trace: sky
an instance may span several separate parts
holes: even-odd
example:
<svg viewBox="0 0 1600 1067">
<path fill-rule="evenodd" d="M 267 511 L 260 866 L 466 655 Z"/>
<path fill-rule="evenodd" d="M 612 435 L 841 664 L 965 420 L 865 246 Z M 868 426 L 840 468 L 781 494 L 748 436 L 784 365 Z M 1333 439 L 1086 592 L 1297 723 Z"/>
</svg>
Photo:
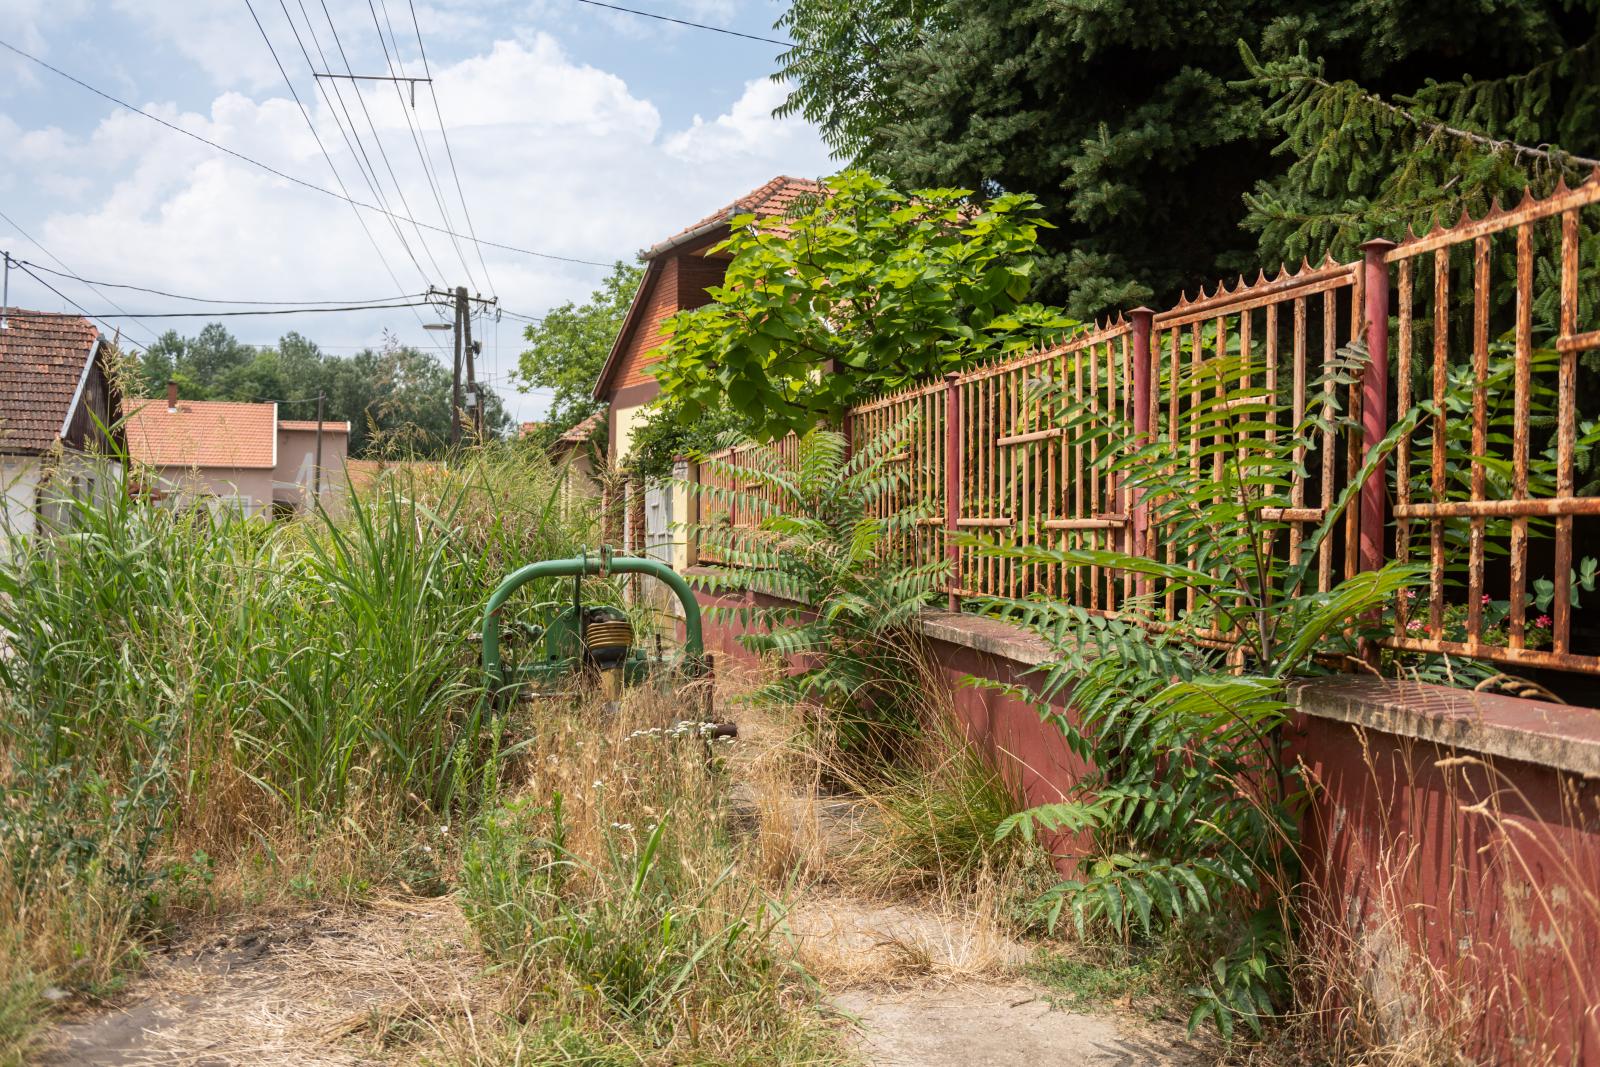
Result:
<svg viewBox="0 0 1600 1067">
<path fill-rule="evenodd" d="M 0 0 L 0 39 L 164 120 L 310 184 L 375 203 L 369 175 L 394 213 L 463 234 L 519 248 L 600 264 L 629 258 L 779 174 L 816 178 L 836 168 L 814 129 L 801 120 L 772 118 L 786 91 L 770 79 L 780 47 L 561 0 L 167 0 Z M 163 127 L 0 48 L 0 142 L 7 148 L 0 193 L 0 247 L 17 259 L 85 278 L 220 300 L 366 301 L 458 285 L 499 298 L 503 310 L 527 317 L 591 293 L 607 269 L 486 247 L 390 219 L 300 186 Z M 423 308 L 221 319 L 241 341 L 264 345 L 295 329 L 339 356 L 379 343 L 388 330 L 402 343 L 444 349 L 451 335 L 422 329 L 445 313 Z M 503 315 L 474 327 L 484 346 L 479 371 L 523 421 L 539 417 L 548 398 L 517 391 L 513 381 L 524 323 Z M 771 38 L 783 0 L 617 0 L 627 6 Z M 40 274 L 89 312 L 148 314 L 224 308 Z M 390 83 L 341 83 L 342 100 L 320 90 L 310 68 L 360 74 L 422 74 L 421 39 L 439 108 L 420 85 L 415 106 Z M 208 319 L 108 318 L 136 346 L 171 328 L 192 336 Z M 13 268 L 9 302 L 36 310 L 73 311 L 70 302 Z"/>
</svg>

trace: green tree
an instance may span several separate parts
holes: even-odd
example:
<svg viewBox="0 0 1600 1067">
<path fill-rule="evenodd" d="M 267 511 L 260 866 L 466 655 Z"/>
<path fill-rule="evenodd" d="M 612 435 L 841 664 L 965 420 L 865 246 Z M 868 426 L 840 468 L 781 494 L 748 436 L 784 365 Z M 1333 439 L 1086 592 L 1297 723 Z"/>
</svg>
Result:
<svg viewBox="0 0 1600 1067">
<path fill-rule="evenodd" d="M 519 389 L 547 388 L 555 390 L 546 420 L 545 433 L 551 441 L 603 406 L 592 399 L 592 390 L 617 335 L 643 275 L 642 266 L 617 261 L 606 278 L 584 303 L 567 302 L 546 312 L 542 322 L 528 325 L 523 333 L 529 345 L 519 358 Z"/>
<path fill-rule="evenodd" d="M 212 323 L 191 339 L 169 330 L 147 349 L 138 366 L 139 387 L 147 397 L 162 398 L 167 380 L 177 380 L 182 397 L 195 400 L 279 401 L 283 418 L 302 419 L 315 417 L 315 396 L 323 395 L 326 420 L 351 422 L 349 454 L 354 457 L 385 450 L 403 454 L 440 455 L 449 445 L 452 374 L 434 355 L 387 338 L 381 346 L 344 358 L 323 353 L 315 343 L 297 332 L 286 333 L 276 346 L 254 349 L 237 341 L 222 324 Z M 505 436 L 512 421 L 497 393 L 483 386 L 486 432 L 493 437 Z"/>
<path fill-rule="evenodd" d="M 863 171 L 849 171 L 828 179 L 829 195 L 781 219 L 734 218 L 732 236 L 716 248 L 733 256 L 722 285 L 709 290 L 711 304 L 675 314 L 665 324 L 670 336 L 655 372 L 678 419 L 688 425 L 725 409 L 743 418 L 749 436 L 768 439 L 838 421 L 848 405 L 866 396 L 970 366 L 981 359 L 1035 344 L 1074 325 L 1053 309 L 1023 302 L 1029 291 L 1040 223 L 1036 200 L 1024 194 L 1006 194 L 986 202 L 973 201 L 968 191 L 943 189 L 903 193 Z"/>
<path fill-rule="evenodd" d="M 1377 0 L 1364 4 L 1314 0 L 1289 7 L 1264 0 L 872 0 L 795 0 L 779 23 L 800 46 L 784 55 L 779 73 L 794 87 L 786 107 L 817 121 L 839 154 L 903 184 L 1034 191 L 1053 230 L 1045 232 L 1035 294 L 1085 318 L 1150 300 L 1164 302 L 1238 270 L 1254 271 L 1260 260 L 1257 235 L 1243 228 L 1246 195 L 1283 176 L 1294 160 L 1273 150 L 1282 139 L 1238 46 L 1242 40 L 1268 60 L 1296 55 L 1302 45 L 1325 60 L 1328 79 L 1352 78 L 1383 97 L 1416 93 L 1436 82 L 1509 87 L 1509 76 L 1526 74 L 1595 34 L 1595 0 L 1562 4 L 1524 0 L 1485 5 L 1469 0 Z M 1558 141 L 1568 89 L 1527 92 L 1483 132 L 1496 137 L 1537 128 Z"/>
<path fill-rule="evenodd" d="M 1451 225 L 1465 209 L 1480 217 L 1496 198 L 1514 203 L 1526 187 L 1545 194 L 1562 178 L 1576 184 L 1600 162 L 1600 81 L 1600 29 L 1573 48 L 1553 36 L 1548 57 L 1527 70 L 1496 78 L 1471 78 L 1419 84 L 1412 93 L 1385 98 L 1353 80 L 1329 81 L 1328 64 L 1303 50 L 1285 58 L 1263 59 L 1247 48 L 1242 50 L 1252 81 L 1272 101 L 1264 118 L 1281 139 L 1277 152 L 1291 162 L 1280 174 L 1261 180 L 1247 199 L 1246 227 L 1258 233 L 1268 261 L 1354 257 L 1360 242 L 1376 234 L 1400 239 L 1410 227 L 1422 233 L 1434 223 Z"/>
</svg>

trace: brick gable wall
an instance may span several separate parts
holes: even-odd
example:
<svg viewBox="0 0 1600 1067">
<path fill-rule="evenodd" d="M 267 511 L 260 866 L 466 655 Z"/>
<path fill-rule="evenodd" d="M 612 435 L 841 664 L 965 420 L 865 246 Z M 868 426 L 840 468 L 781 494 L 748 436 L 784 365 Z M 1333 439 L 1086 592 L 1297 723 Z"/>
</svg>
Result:
<svg viewBox="0 0 1600 1067">
<path fill-rule="evenodd" d="M 726 267 L 726 260 L 711 259 L 692 252 L 665 259 L 646 299 L 640 323 L 629 340 L 613 383 L 614 390 L 654 383 L 648 369 L 659 360 L 659 349 L 667 338 L 661 329 L 661 322 L 677 311 L 703 306 L 711 301 L 705 288 L 721 283 Z"/>
</svg>

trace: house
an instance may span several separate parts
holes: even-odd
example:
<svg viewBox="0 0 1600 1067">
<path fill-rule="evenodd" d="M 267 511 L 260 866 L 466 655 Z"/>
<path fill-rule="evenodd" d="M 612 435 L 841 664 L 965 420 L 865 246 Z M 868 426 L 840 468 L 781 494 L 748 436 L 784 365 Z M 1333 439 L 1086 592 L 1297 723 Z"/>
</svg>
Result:
<svg viewBox="0 0 1600 1067">
<path fill-rule="evenodd" d="M 181 400 L 175 383 L 169 382 L 165 400 L 129 399 L 126 435 L 130 460 L 141 467 L 141 487 L 154 499 L 177 503 L 206 503 L 211 506 L 231 506 L 248 515 L 280 515 L 309 510 L 319 493 L 324 503 L 343 494 L 350 425 L 347 421 L 323 421 L 279 419 L 277 403 Z M 320 437 L 321 469 L 317 461 Z"/>
<path fill-rule="evenodd" d="M 113 349 L 85 317 L 11 309 L 0 309 L 0 482 L 4 487 L 4 533 L 27 536 L 58 517 L 66 498 L 90 499 L 118 484 L 120 464 L 112 457 L 120 436 L 121 400 L 111 367 Z"/>
<path fill-rule="evenodd" d="M 593 398 L 607 404 L 606 452 L 614 465 L 626 458 L 645 406 L 661 391 L 649 369 L 661 359 L 660 350 L 665 341 L 661 323 L 675 313 L 710 303 L 709 289 L 721 285 L 731 257 L 709 251 L 729 236 L 729 219 L 750 213 L 760 218 L 781 218 L 799 201 L 825 191 L 819 182 L 781 175 L 640 254 L 646 271 L 594 387 Z M 683 537 L 670 534 L 672 527 L 688 521 L 690 502 L 685 491 L 659 486 L 629 486 L 622 511 L 621 541 L 631 551 L 649 551 L 682 568 L 690 562 Z"/>
<path fill-rule="evenodd" d="M 648 369 L 659 360 L 665 337 L 660 328 L 664 320 L 677 312 L 709 304 L 707 289 L 721 285 L 730 256 L 706 253 L 729 236 L 728 220 L 738 215 L 753 214 L 759 218 L 783 217 L 797 201 L 824 192 L 821 183 L 781 175 L 673 236 L 641 253 L 646 268 L 638 289 L 593 390 L 594 399 L 608 404 L 608 454 L 616 462 L 627 455 L 642 406 L 659 395 L 660 388 Z"/>
</svg>

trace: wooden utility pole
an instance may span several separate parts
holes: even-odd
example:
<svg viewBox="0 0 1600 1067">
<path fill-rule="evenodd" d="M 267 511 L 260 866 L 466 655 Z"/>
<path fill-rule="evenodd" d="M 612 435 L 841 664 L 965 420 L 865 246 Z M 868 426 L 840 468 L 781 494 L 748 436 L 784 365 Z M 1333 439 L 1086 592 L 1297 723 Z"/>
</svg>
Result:
<svg viewBox="0 0 1600 1067">
<path fill-rule="evenodd" d="M 315 506 L 320 506 L 320 489 L 323 461 L 323 440 L 324 406 L 325 394 L 319 394 L 317 398 L 316 420 L 317 424 L 315 446 L 313 480 L 313 502 Z"/>
<path fill-rule="evenodd" d="M 475 355 L 471 331 L 471 315 L 465 287 L 456 287 L 456 297 L 462 324 L 463 350 L 466 361 L 466 374 L 470 421 L 476 438 L 481 441 L 482 433 L 482 420 L 481 401 L 475 371 Z"/>
<path fill-rule="evenodd" d="M 462 330 L 466 309 L 466 289 L 458 286 L 455 293 L 454 354 L 450 439 L 452 450 L 459 448 L 461 433 L 462 396 Z"/>
</svg>

